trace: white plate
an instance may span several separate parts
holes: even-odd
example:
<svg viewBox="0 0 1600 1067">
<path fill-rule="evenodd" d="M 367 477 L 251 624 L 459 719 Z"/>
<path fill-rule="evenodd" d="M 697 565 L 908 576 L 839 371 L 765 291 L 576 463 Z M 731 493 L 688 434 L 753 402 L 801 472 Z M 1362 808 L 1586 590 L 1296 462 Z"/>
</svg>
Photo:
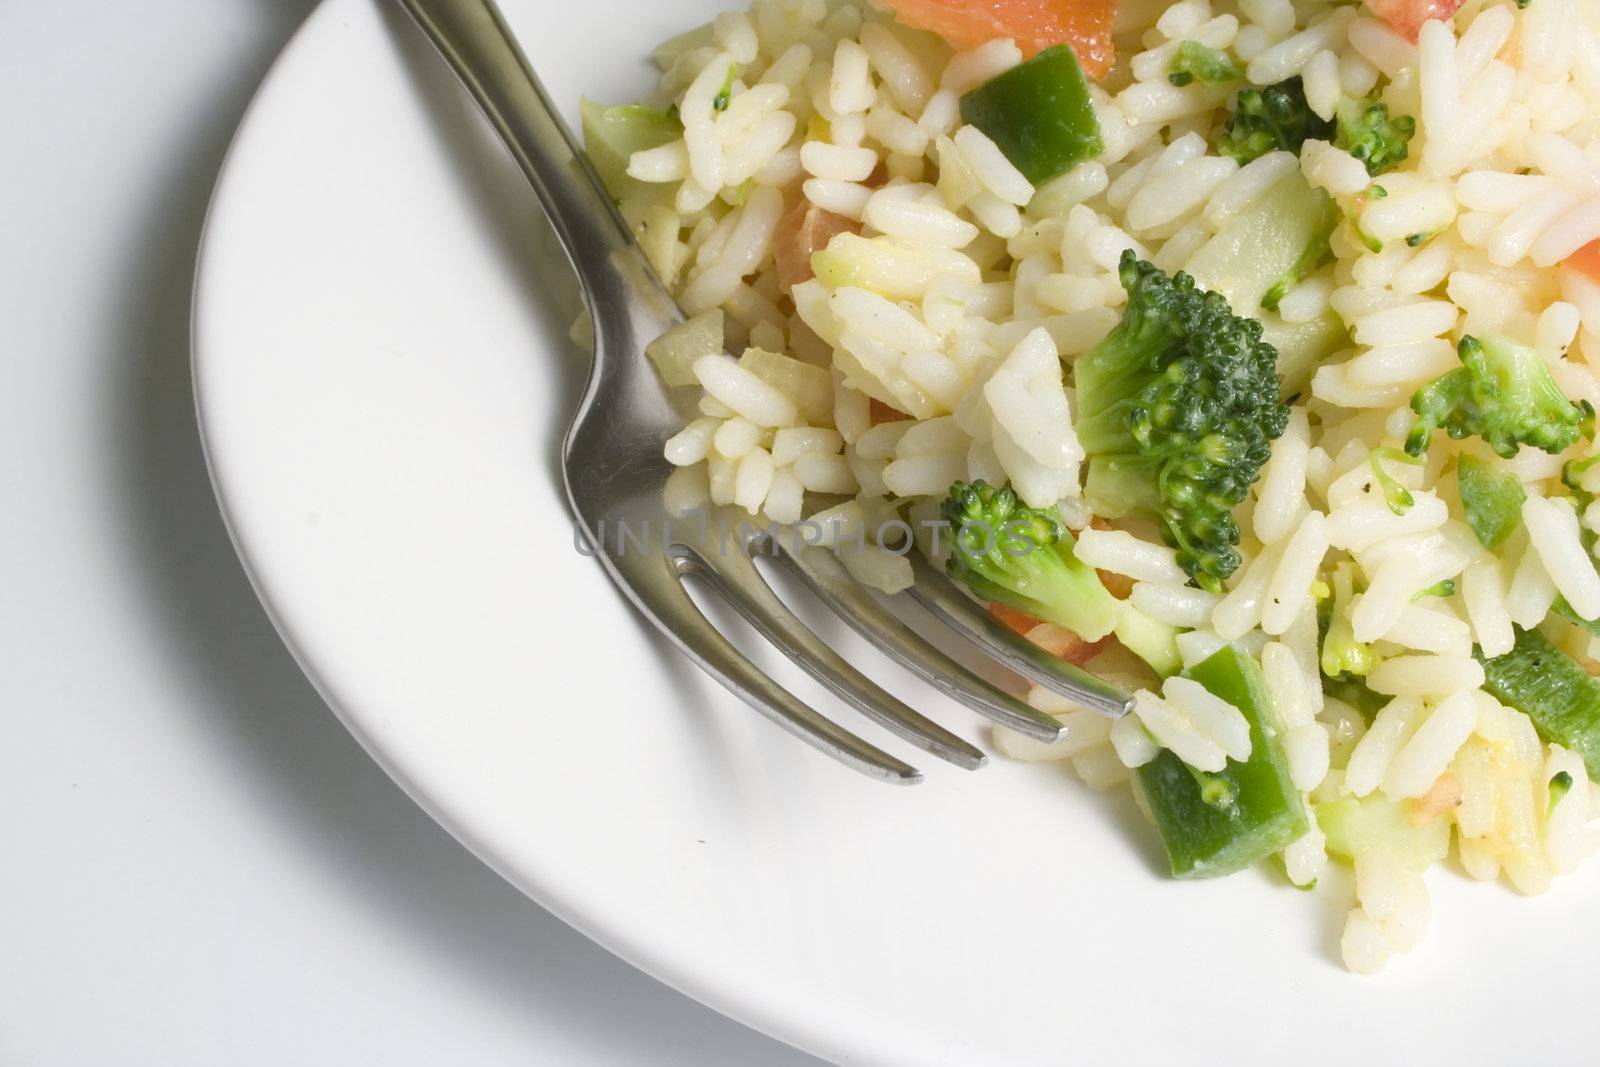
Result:
<svg viewBox="0 0 1600 1067">
<path fill-rule="evenodd" d="M 327 0 L 276 65 L 228 156 L 205 237 L 195 317 L 196 387 L 217 490 L 245 561 L 287 641 L 350 729 L 417 800 L 509 880 L 610 949 L 705 1003 L 815 1053 L 848 1063 L 973 1064 L 1215 1061 L 1257 1063 L 1537 1061 L 1600 1039 L 1588 982 L 1600 930 L 1593 868 L 1534 903 L 1439 872 L 1428 942 L 1375 981 L 1348 976 L 1335 962 L 1347 886 L 1301 894 L 1267 868 L 1209 884 L 1162 878 L 1158 844 L 1125 795 L 1095 796 L 1057 767 L 997 763 L 971 775 L 916 755 L 929 780 L 912 790 L 881 786 L 834 765 L 766 724 L 653 639 L 574 544 L 557 488 L 554 452 L 583 368 L 564 338 L 571 290 L 529 193 L 392 3 Z M 711 14 L 706 1 L 521 0 L 507 12 L 556 98 L 623 100 L 645 86 L 648 45 Z M 981 737 L 972 718 L 868 657 L 871 671 L 957 729 Z"/>
</svg>

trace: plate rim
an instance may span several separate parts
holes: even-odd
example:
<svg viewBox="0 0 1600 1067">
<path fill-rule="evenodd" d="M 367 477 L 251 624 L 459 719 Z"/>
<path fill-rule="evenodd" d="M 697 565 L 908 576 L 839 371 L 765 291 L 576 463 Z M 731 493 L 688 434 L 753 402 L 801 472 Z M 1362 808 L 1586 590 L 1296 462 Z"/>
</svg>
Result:
<svg viewBox="0 0 1600 1067">
<path fill-rule="evenodd" d="M 320 0 L 277 53 L 259 81 L 230 138 L 208 197 L 195 257 L 189 313 L 189 372 L 200 448 L 218 512 L 237 561 L 276 635 L 324 704 L 368 756 L 409 799 L 479 861 L 530 900 L 613 956 L 706 1008 L 792 1048 L 836 1063 L 865 1056 L 886 1061 L 899 1057 L 896 1051 L 869 1041 L 843 1043 L 756 998 L 740 997 L 737 990 L 691 968 L 673 964 L 664 955 L 609 928 L 599 916 L 564 898 L 534 872 L 524 872 L 451 812 L 447 803 L 431 794 L 399 761 L 390 755 L 323 677 L 268 592 L 267 583 L 250 557 L 217 455 L 220 449 L 205 403 L 205 334 L 200 325 L 214 248 L 223 229 L 225 194 L 243 145 L 249 141 L 291 56 L 327 21 L 355 0 Z"/>
</svg>

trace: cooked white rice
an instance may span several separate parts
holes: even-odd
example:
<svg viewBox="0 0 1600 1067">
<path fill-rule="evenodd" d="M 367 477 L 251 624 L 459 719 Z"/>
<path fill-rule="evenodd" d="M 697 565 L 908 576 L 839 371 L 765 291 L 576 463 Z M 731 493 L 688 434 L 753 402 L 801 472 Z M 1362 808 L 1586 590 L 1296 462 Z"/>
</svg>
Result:
<svg viewBox="0 0 1600 1067">
<path fill-rule="evenodd" d="M 1511 650 L 1515 629 L 1541 626 L 1559 597 L 1582 619 L 1600 618 L 1600 574 L 1585 538 L 1600 530 L 1600 506 L 1575 511 L 1561 465 L 1591 447 L 1499 459 L 1478 441 L 1435 438 L 1424 465 L 1383 465 L 1414 502 L 1400 515 L 1384 502 L 1373 455 L 1403 444 L 1417 387 L 1458 366 L 1455 344 L 1464 333 L 1502 332 L 1538 350 L 1567 396 L 1600 405 L 1600 283 L 1561 262 L 1600 236 L 1600 6 L 1586 0 L 1468 0 L 1451 22 L 1427 21 L 1415 45 L 1347 0 L 1197 0 L 1145 5 L 1155 23 L 1118 28 L 1116 68 L 1091 91 L 1106 150 L 1037 189 L 980 129 L 961 123 L 959 96 L 1022 61 L 1015 43 L 998 39 L 963 52 L 851 1 L 759 0 L 661 54 L 664 75 L 651 104 L 677 106 L 682 138 L 632 155 L 623 214 L 688 313 L 719 311 L 730 356 L 707 351 L 662 368 L 670 384 L 696 383 L 699 414 L 666 442 L 668 507 L 681 514 L 711 502 L 786 523 L 812 519 L 861 582 L 892 592 L 910 584 L 910 562 L 874 543 L 874 520 L 909 502 L 920 515 L 958 479 L 1009 483 L 1028 506 L 1059 509 L 1085 563 L 1129 580 L 1134 607 L 1174 628 L 1186 667 L 1231 642 L 1261 660 L 1292 778 L 1309 803 L 1381 795 L 1424 820 L 1453 822 L 1461 867 L 1536 893 L 1593 849 L 1591 789 L 1580 757 L 1540 741 L 1529 718 L 1488 697 L 1474 647 L 1491 658 Z M 1345 343 L 1320 365 L 1284 366 L 1291 417 L 1240 516 L 1244 564 L 1219 595 L 1196 589 L 1149 525 L 1095 521 L 1086 502 L 1069 365 L 1115 326 L 1125 297 L 1115 270 L 1125 248 L 1171 272 L 1203 262 L 1211 238 L 1292 174 L 1334 195 L 1354 222 L 1334 232 L 1332 261 L 1282 297 L 1278 329 L 1335 319 Z M 1160 684 L 1107 654 L 1089 666 L 1137 692 L 1136 713 L 1114 724 L 1034 688 L 1028 699 L 1070 725 L 1066 738 L 1048 746 L 997 728 L 997 747 L 1020 760 L 1066 760 L 1093 789 L 1112 789 L 1166 748 L 1201 772 L 1249 756 L 1250 732 L 1241 712 L 1183 677 Z M 1340 98 L 1378 90 L 1393 112 L 1418 117 L 1410 159 L 1373 185 L 1362 162 L 1325 141 L 1239 165 L 1208 147 L 1233 87 L 1171 84 L 1166 75 L 1182 40 L 1227 51 L 1257 85 L 1299 74 L 1313 111 L 1328 119 Z M 1367 974 L 1418 943 L 1430 917 L 1421 873 L 1377 852 L 1355 857 L 1356 893 L 1340 945 L 1347 966 Z M 1455 465 L 1467 453 L 1524 482 L 1522 526 L 1492 553 L 1463 525 Z M 1373 649 L 1368 687 L 1392 698 L 1367 727 L 1349 705 L 1323 693 L 1318 606 Z M 790 214 L 809 205 L 837 217 L 830 250 L 850 258 L 850 278 L 779 278 Z M 1329 858 L 1314 816 L 1311 830 L 1281 855 L 1291 881 L 1311 885 Z M 1555 636 L 1581 661 L 1596 666 L 1587 635 L 1570 627 Z M 1349 566 L 1355 594 L 1330 603 L 1329 574 Z M 1541 801 L 1558 772 L 1574 782 L 1554 805 Z M 1600 491 L 1600 465 L 1583 488 Z"/>
</svg>

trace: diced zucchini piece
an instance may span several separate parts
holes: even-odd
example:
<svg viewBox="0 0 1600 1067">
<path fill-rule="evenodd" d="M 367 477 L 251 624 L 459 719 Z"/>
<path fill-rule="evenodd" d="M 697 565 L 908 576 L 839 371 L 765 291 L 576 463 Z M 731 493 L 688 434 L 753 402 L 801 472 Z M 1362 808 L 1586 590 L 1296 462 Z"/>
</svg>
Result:
<svg viewBox="0 0 1600 1067">
<path fill-rule="evenodd" d="M 1503 656 L 1485 659 L 1476 651 L 1486 675 L 1484 689 L 1505 705 L 1527 714 L 1543 737 L 1581 755 L 1590 778 L 1600 782 L 1600 683 L 1540 632 L 1517 630 L 1514 648 Z"/>
<path fill-rule="evenodd" d="M 976 285 L 982 280 L 975 262 L 961 252 L 925 244 L 915 244 L 888 237 L 867 238 L 850 232 L 841 232 L 833 237 L 826 248 L 812 254 L 814 276 L 832 289 L 849 286 L 867 289 L 892 300 L 920 300 L 934 280 L 942 275 L 951 275 L 959 284 Z"/>
<path fill-rule="evenodd" d="M 936 143 L 939 171 L 937 188 L 947 206 L 954 210 L 959 209 L 984 188 L 971 166 L 949 137 L 940 137 Z"/>
<path fill-rule="evenodd" d="M 1263 301 L 1284 279 L 1305 268 L 1309 254 L 1325 243 L 1329 199 L 1324 192 L 1312 188 L 1298 172 L 1291 173 L 1267 190 L 1203 246 L 1184 267 L 1202 288 L 1222 293 L 1240 316 L 1260 317 Z"/>
<path fill-rule="evenodd" d="M 1459 493 L 1466 521 L 1480 542 L 1491 551 L 1496 550 L 1519 525 L 1526 492 L 1520 480 L 1510 472 L 1498 470 L 1470 453 L 1462 453 L 1458 460 Z"/>
<path fill-rule="evenodd" d="M 1328 852 L 1351 860 L 1370 855 L 1383 855 L 1418 873 L 1448 855 L 1451 820 L 1437 816 L 1417 827 L 1410 824 L 1410 801 L 1393 801 L 1376 793 L 1363 798 L 1347 796 L 1316 805 L 1317 823 L 1325 836 Z"/>
<path fill-rule="evenodd" d="M 634 152 L 660 146 L 680 136 L 683 130 L 676 115 L 636 104 L 608 107 L 586 99 L 579 102 L 585 150 L 607 190 L 615 198 L 620 199 L 645 185 L 627 175 L 628 162 Z"/>
<path fill-rule="evenodd" d="M 1179 878 L 1213 877 L 1233 873 L 1291 844 L 1310 829 L 1302 797 L 1293 784 L 1281 745 L 1279 719 L 1271 703 L 1260 665 L 1234 647 L 1228 645 L 1185 673 L 1212 693 L 1239 708 L 1249 722 L 1252 751 L 1249 759 L 1242 763 L 1230 760 L 1222 773 L 1200 776 L 1168 750 L 1137 771 L 1152 814 L 1166 846 L 1173 875 Z"/>
<path fill-rule="evenodd" d="M 1300 255 L 1286 273 L 1278 279 L 1261 299 L 1260 307 L 1276 311 L 1282 298 L 1302 282 L 1325 261 L 1332 258 L 1331 237 L 1342 217 L 1332 198 L 1319 190 L 1314 196 L 1321 202 L 1322 210 L 1310 240 L 1302 249 Z"/>
<path fill-rule="evenodd" d="M 741 365 L 785 395 L 793 399 L 807 425 L 832 427 L 833 391 L 831 376 L 827 369 L 795 359 L 786 355 L 752 347 L 745 350 L 739 361 Z"/>
<path fill-rule="evenodd" d="M 1286 323 L 1275 312 L 1258 310 L 1251 315 L 1263 323 L 1263 339 L 1279 352 L 1278 367 L 1285 396 L 1306 395 L 1313 372 L 1331 356 L 1349 344 L 1349 330 L 1331 310 L 1316 319 L 1303 323 Z"/>
<path fill-rule="evenodd" d="M 962 120 L 984 132 L 1030 182 L 1037 186 L 1084 160 L 1099 155 L 1104 146 L 1086 78 L 1072 48 L 1057 44 L 963 95 L 961 102 Z"/>
<path fill-rule="evenodd" d="M 687 246 L 679 240 L 683 219 L 669 204 L 651 199 L 627 201 L 621 206 L 624 217 L 651 266 L 666 285 L 674 283 L 688 256 Z"/>
<path fill-rule="evenodd" d="M 697 380 L 692 370 L 694 362 L 704 355 L 721 354 L 724 350 L 724 319 L 722 310 L 718 308 L 706 311 L 668 329 L 645 347 L 646 355 L 653 361 L 664 384 L 673 388 L 695 384 Z"/>
<path fill-rule="evenodd" d="M 678 34 L 658 45 L 651 53 L 651 58 L 659 70 L 665 71 L 671 68 L 682 55 L 694 49 L 714 44 L 714 32 L 712 24 L 707 23 Z"/>
</svg>

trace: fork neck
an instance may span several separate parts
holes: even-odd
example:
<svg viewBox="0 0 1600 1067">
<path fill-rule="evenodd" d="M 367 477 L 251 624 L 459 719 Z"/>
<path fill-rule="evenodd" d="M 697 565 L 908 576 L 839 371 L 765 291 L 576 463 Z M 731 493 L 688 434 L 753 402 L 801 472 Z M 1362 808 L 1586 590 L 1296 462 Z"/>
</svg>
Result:
<svg viewBox="0 0 1600 1067">
<path fill-rule="evenodd" d="M 682 316 L 630 236 L 623 220 L 518 45 L 493 0 L 400 0 L 459 77 L 530 182 L 574 268 L 595 321 L 597 373 L 605 369 L 604 352 L 633 352 Z"/>
</svg>

